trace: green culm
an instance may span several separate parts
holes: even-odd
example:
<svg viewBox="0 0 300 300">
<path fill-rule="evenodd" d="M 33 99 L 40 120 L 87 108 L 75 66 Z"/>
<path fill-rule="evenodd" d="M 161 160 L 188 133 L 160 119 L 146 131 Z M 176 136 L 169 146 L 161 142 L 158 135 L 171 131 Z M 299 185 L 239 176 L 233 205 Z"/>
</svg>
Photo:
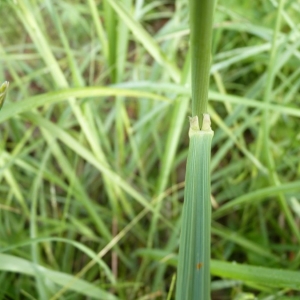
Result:
<svg viewBox="0 0 300 300">
<path fill-rule="evenodd" d="M 176 300 L 210 300 L 210 264 L 211 219 L 210 182 L 210 159 L 211 145 L 213 134 L 211 127 L 210 117 L 207 111 L 209 80 L 211 49 L 212 25 L 214 1 L 204 1 L 190 0 L 190 15 L 192 67 L 192 109 L 193 117 L 190 118 L 190 127 L 189 134 L 190 142 L 188 154 L 185 182 L 184 204 L 182 216 L 182 224 L 179 251 L 177 283 L 176 288 Z"/>
</svg>

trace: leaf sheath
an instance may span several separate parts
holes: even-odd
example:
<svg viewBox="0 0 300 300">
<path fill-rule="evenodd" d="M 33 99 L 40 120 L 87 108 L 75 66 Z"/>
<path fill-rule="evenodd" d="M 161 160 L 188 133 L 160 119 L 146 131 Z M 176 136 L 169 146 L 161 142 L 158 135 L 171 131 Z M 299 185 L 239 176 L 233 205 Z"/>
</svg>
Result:
<svg viewBox="0 0 300 300">
<path fill-rule="evenodd" d="M 185 196 L 182 219 L 182 228 L 180 240 L 177 287 L 176 294 L 176 300 L 191 299 L 189 300 L 200 299 L 206 300 L 210 299 L 210 253 L 211 213 L 210 190 L 210 160 L 211 144 L 213 133 L 210 128 L 207 130 L 200 130 L 193 127 L 193 120 L 191 120 L 190 139 L 190 143 L 187 164 L 186 177 Z"/>
</svg>

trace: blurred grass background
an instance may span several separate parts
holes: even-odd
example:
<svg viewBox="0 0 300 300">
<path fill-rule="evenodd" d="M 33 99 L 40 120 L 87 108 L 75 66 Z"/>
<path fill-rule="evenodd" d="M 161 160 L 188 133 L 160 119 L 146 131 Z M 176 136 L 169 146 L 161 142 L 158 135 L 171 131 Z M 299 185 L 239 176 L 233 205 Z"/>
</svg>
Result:
<svg viewBox="0 0 300 300">
<path fill-rule="evenodd" d="M 0 219 L 0 273 L 1 299 L 168 299 L 174 299 L 174 289 L 169 287 L 174 280 L 183 196 L 185 166 L 188 146 L 188 117 L 190 113 L 190 70 L 188 12 L 187 1 L 108 0 L 104 1 L 2 0 L 0 24 L 0 81 L 10 81 L 9 93 L 0 115 Z M 256 269 L 245 277 L 234 265 L 223 265 L 223 261 L 277 269 L 298 270 L 300 263 L 299 239 L 300 203 L 300 146 L 299 124 L 300 48 L 299 1 L 228 1 L 218 0 L 215 11 L 209 111 L 215 133 L 212 148 L 212 194 L 213 216 L 212 239 L 212 299 L 300 299 L 300 282 L 293 274 L 270 272 Z M 278 9 L 282 20 L 273 41 Z M 275 276 L 282 275 L 277 283 Z"/>
</svg>

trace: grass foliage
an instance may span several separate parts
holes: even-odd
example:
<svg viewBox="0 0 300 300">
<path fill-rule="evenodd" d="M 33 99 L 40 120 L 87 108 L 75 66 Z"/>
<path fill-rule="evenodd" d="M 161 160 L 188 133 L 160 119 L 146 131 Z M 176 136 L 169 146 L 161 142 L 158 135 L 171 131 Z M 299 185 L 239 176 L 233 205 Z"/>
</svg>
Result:
<svg viewBox="0 0 300 300">
<path fill-rule="evenodd" d="M 190 94 L 190 67 L 188 13 L 187 1 L 145 1 L 13 0 L 1 1 L 0 36 L 0 84 L 6 80 L 10 82 L 9 90 L 0 114 L 0 220 L 0 273 L 1 299 L 122 299 L 127 300 L 174 299 L 174 285 L 188 141 L 188 122 Z M 212 50 L 213 54 L 208 109 L 215 134 L 212 144 L 212 277 L 212 299 L 299 299 L 300 290 L 298 269 L 300 265 L 300 205 L 299 124 L 300 50 L 299 1 L 257 1 L 219 0 L 215 11 Z"/>
</svg>

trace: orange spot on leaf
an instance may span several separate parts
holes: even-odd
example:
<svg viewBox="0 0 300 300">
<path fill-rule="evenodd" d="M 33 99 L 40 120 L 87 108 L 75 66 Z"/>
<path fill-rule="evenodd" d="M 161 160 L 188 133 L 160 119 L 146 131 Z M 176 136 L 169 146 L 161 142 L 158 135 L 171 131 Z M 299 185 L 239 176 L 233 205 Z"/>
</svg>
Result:
<svg viewBox="0 0 300 300">
<path fill-rule="evenodd" d="M 197 262 L 197 269 L 200 270 L 202 268 L 203 264 L 204 263 L 199 262 L 198 264 Z"/>
</svg>

